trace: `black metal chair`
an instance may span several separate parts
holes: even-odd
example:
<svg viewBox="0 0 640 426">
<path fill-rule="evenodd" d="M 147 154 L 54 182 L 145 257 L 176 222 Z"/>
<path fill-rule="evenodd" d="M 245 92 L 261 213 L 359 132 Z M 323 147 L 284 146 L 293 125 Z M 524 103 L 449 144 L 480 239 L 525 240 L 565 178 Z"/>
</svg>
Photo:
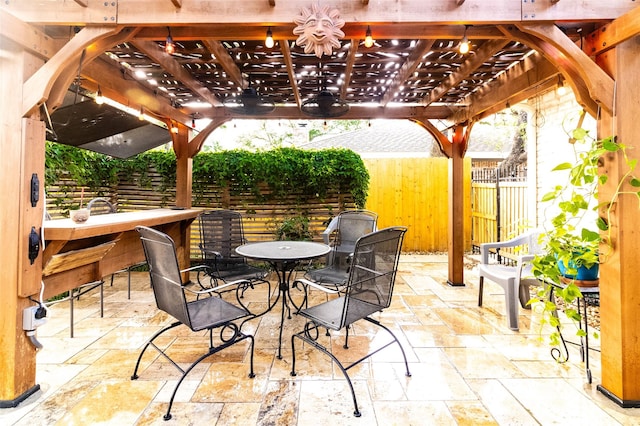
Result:
<svg viewBox="0 0 640 426">
<path fill-rule="evenodd" d="M 406 369 L 406 375 L 410 376 L 408 364 L 404 349 L 394 334 L 371 315 L 390 306 L 402 243 L 406 231 L 406 227 L 390 227 L 361 237 L 356 243 L 346 287 L 337 297 L 312 307 L 301 310 L 297 313 L 308 319 L 303 330 L 292 335 L 292 376 L 296 376 L 295 365 L 295 339 L 297 338 L 328 355 L 342 371 L 350 387 L 355 409 L 354 415 L 360 418 L 355 392 L 347 370 L 367 359 L 388 346 L 397 343 L 402 353 Z M 348 350 L 349 326 L 359 320 L 365 320 L 386 330 L 391 336 L 392 340 L 358 360 L 345 366 L 332 354 L 330 349 L 319 343 L 320 328 L 335 330 L 346 329 L 344 348 Z M 308 288 L 315 288 L 331 293 L 339 292 L 303 278 L 298 280 Z"/>
<path fill-rule="evenodd" d="M 216 287 L 219 281 L 225 282 L 243 279 L 254 283 L 258 282 L 267 283 L 268 270 L 249 264 L 245 258 L 237 254 L 235 249 L 247 242 L 244 235 L 242 216 L 239 212 L 228 210 L 210 210 L 199 214 L 199 222 L 201 241 L 199 245 L 206 268 L 198 273 L 198 282 L 204 287 Z M 202 284 L 206 276 L 210 281 L 209 285 Z"/>
<path fill-rule="evenodd" d="M 158 308 L 178 320 L 154 334 L 144 347 L 139 356 L 131 380 L 137 379 L 140 362 L 147 348 L 151 346 L 157 350 L 179 370 L 182 374 L 172 394 L 164 420 L 170 420 L 172 404 L 179 387 L 187 375 L 195 366 L 208 357 L 234 344 L 246 339 L 250 339 L 250 378 L 254 378 L 253 362 L 254 340 L 252 335 L 244 334 L 234 321 L 253 316 L 244 308 L 230 303 L 214 294 L 216 289 L 193 291 L 183 285 L 180 271 L 173 240 L 167 235 L 151 228 L 139 226 L 135 228 L 140 235 L 148 265 L 153 290 Z M 184 370 L 154 343 L 157 338 L 169 330 L 183 324 L 194 332 L 209 330 L 209 349 L 185 370 Z M 236 286 L 236 298 L 238 298 L 240 289 L 249 282 L 243 280 L 233 283 L 229 282 L 224 286 Z M 220 344 L 214 346 L 213 329 L 218 329 L 220 334 Z M 196 299 L 188 302 L 185 292 L 190 292 Z M 204 295 L 212 296 L 199 298 Z"/>
<path fill-rule="evenodd" d="M 340 213 L 332 220 L 323 233 L 323 241 L 333 248 L 327 256 L 326 266 L 322 268 L 309 270 L 306 274 L 307 278 L 319 284 L 325 285 L 337 290 L 344 286 L 348 276 L 350 257 L 354 251 L 356 242 L 359 238 L 376 230 L 377 214 L 367 210 L 348 210 Z"/>
</svg>

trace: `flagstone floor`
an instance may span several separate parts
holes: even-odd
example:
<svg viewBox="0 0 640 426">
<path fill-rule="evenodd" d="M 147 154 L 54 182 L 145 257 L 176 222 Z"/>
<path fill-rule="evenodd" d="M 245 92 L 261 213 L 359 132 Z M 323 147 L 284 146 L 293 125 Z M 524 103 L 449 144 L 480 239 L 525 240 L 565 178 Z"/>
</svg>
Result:
<svg viewBox="0 0 640 426">
<path fill-rule="evenodd" d="M 601 377 L 599 351 L 589 351 L 594 383 L 588 385 L 578 348 L 570 345 L 570 360 L 560 365 L 552 359 L 548 342 L 542 341 L 539 314 L 521 309 L 519 333 L 507 329 L 503 295 L 500 286 L 485 283 L 484 307 L 477 307 L 477 275 L 473 269 L 465 270 L 465 287 L 451 287 L 446 284 L 447 265 L 445 255 L 402 255 L 392 306 L 377 317 L 397 333 L 408 355 L 412 377 L 405 377 L 401 355 L 391 346 L 351 371 L 362 417 L 354 418 L 351 396 L 343 376 L 320 351 L 306 347 L 297 350 L 297 377 L 291 377 L 290 334 L 302 328 L 304 320 L 296 316 L 286 321 L 282 361 L 275 356 L 280 308 L 249 322 L 245 330 L 256 335 L 255 378 L 248 378 L 248 344 L 242 342 L 205 360 L 188 375 L 178 393 L 172 411 L 173 418 L 165 423 L 162 418 L 179 374 L 162 356 L 144 357 L 138 381 L 130 379 L 139 352 L 145 341 L 171 319 L 156 309 L 146 272 L 133 273 L 131 300 L 127 299 L 126 273 L 117 274 L 113 288 L 105 283 L 105 315 L 99 317 L 98 290 L 82 297 L 75 307 L 75 338 L 69 338 L 69 302 L 60 303 L 50 308 L 49 321 L 38 330 L 38 339 L 45 347 L 37 354 L 37 382 L 42 389 L 15 408 L 0 410 L 0 425 L 145 425 L 149 424 L 212 425 L 526 425 L 578 424 L 587 425 L 640 425 L 640 409 L 621 409 L 595 389 Z M 178 327 L 161 342 L 180 363 L 188 363 L 207 349 L 206 333 L 191 334 L 185 327 Z M 379 343 L 377 331 L 365 322 L 354 325 L 350 351 L 357 352 Z M 344 357 L 339 335 L 334 333 L 333 347 Z M 599 340 L 591 339 L 591 346 L 599 350 Z"/>
</svg>

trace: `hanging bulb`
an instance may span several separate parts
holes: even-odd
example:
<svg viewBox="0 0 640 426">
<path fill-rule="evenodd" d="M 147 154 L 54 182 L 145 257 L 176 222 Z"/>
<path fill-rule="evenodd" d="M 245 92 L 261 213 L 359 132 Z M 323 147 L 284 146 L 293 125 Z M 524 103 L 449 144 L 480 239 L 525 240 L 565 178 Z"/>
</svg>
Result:
<svg viewBox="0 0 640 426">
<path fill-rule="evenodd" d="M 165 44 L 165 51 L 167 54 L 171 54 L 175 53 L 175 45 L 171 36 L 170 29 L 171 28 L 167 27 L 168 33 Z"/>
<path fill-rule="evenodd" d="M 371 26 L 368 26 L 366 32 L 366 34 L 364 42 L 365 47 L 369 48 L 373 46 L 374 42 L 373 38 L 372 37 L 372 33 L 370 27 Z"/>
<path fill-rule="evenodd" d="M 469 40 L 467 36 L 467 32 L 468 26 L 465 26 L 465 29 L 464 34 L 459 46 L 459 51 L 461 54 L 465 54 L 469 52 L 470 48 L 470 44 Z"/>
<path fill-rule="evenodd" d="M 195 130 L 196 126 L 195 118 L 192 118 L 192 122 L 191 124 L 192 128 L 194 128 Z"/>
<path fill-rule="evenodd" d="M 265 47 L 269 48 L 273 48 L 274 46 L 274 41 L 271 29 L 271 27 L 269 27 L 266 34 L 265 45 Z"/>
<path fill-rule="evenodd" d="M 140 109 L 138 117 L 139 120 L 142 121 L 145 119 L 144 114 L 144 110 L 142 105 L 140 108 Z"/>
<path fill-rule="evenodd" d="M 556 92 L 559 96 L 562 96 L 566 94 L 567 92 L 567 90 L 564 84 L 564 80 L 559 76 L 558 86 Z"/>
<path fill-rule="evenodd" d="M 101 105 L 104 103 L 104 98 L 101 91 L 100 86 L 98 86 L 98 89 L 96 94 L 95 99 L 96 104 Z"/>
</svg>

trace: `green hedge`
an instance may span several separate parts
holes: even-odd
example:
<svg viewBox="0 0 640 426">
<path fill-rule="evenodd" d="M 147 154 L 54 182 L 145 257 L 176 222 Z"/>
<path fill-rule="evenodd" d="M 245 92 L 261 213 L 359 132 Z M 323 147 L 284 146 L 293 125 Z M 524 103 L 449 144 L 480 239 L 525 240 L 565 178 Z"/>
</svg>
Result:
<svg viewBox="0 0 640 426">
<path fill-rule="evenodd" d="M 273 197 L 295 191 L 311 196 L 322 196 L 330 189 L 337 189 L 341 192 L 351 194 L 357 207 L 363 208 L 367 197 L 369 181 L 369 174 L 359 155 L 348 149 L 304 150 L 294 148 L 280 148 L 275 150 L 256 152 L 237 150 L 218 152 L 203 152 L 193 158 L 193 189 L 195 197 L 203 192 L 205 184 L 214 184 L 237 193 L 252 193 L 258 201 L 264 197 L 259 186 L 266 184 L 271 190 Z M 137 174 L 141 186 L 151 186 L 148 171 L 155 168 L 163 177 L 162 186 L 169 188 L 175 186 L 176 172 L 176 160 L 173 151 L 149 151 L 124 160 L 47 141 L 46 154 L 46 186 L 55 185 L 63 176 L 95 191 L 118 182 L 119 175 L 130 176 Z"/>
</svg>

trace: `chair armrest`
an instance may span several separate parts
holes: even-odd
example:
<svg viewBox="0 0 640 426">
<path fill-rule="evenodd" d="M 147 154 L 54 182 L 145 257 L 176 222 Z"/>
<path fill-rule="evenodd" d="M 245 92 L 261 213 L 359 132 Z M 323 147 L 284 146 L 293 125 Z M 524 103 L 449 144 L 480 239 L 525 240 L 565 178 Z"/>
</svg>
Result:
<svg viewBox="0 0 640 426">
<path fill-rule="evenodd" d="M 535 231 L 530 231 L 525 233 L 508 240 L 497 242 L 484 243 L 480 244 L 481 260 L 481 264 L 487 264 L 488 260 L 489 250 L 492 249 L 510 247 L 514 247 L 522 245 L 529 243 L 531 236 Z"/>
<path fill-rule="evenodd" d="M 333 232 L 337 230 L 338 220 L 338 216 L 335 216 L 330 222 L 329 224 L 323 232 L 322 234 L 324 243 L 328 245 L 330 242 L 330 236 Z"/>
<path fill-rule="evenodd" d="M 298 281 L 306 286 L 314 288 L 325 292 L 331 294 L 338 294 L 339 292 L 340 291 L 330 289 L 324 286 L 318 284 L 312 281 L 302 278 L 297 278 L 293 283 L 294 287 Z"/>
<path fill-rule="evenodd" d="M 184 289 L 192 294 L 199 295 L 215 293 L 219 295 L 220 292 L 224 291 L 230 287 L 236 287 L 241 284 L 250 285 L 252 283 L 248 280 L 243 280 L 239 280 L 228 282 L 218 286 L 212 288 L 201 290 L 193 290 L 184 286 Z"/>
<path fill-rule="evenodd" d="M 221 258 L 222 256 L 222 254 L 218 251 L 212 250 L 205 247 L 203 247 L 202 243 L 199 243 L 199 247 L 202 252 L 207 254 L 211 254 L 215 256 L 217 258 Z"/>
</svg>

